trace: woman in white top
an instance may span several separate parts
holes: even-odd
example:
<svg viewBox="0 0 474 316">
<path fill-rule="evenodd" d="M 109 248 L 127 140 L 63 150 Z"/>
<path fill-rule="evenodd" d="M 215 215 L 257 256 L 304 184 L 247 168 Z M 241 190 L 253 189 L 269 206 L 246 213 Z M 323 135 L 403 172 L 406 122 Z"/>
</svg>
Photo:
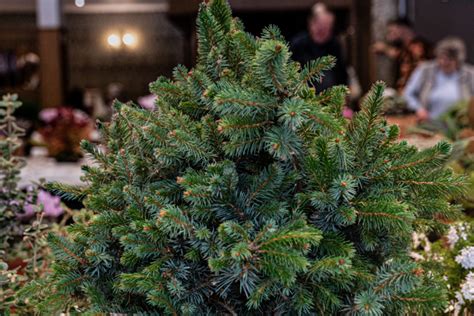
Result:
<svg viewBox="0 0 474 316">
<path fill-rule="evenodd" d="M 436 59 L 422 64 L 413 72 L 405 88 L 404 95 L 407 101 L 409 108 L 415 111 L 420 120 L 436 120 L 453 105 L 462 100 L 469 100 L 474 94 L 474 67 L 465 63 L 466 51 L 464 43 L 459 38 L 446 38 L 438 43 L 435 51 Z"/>
</svg>

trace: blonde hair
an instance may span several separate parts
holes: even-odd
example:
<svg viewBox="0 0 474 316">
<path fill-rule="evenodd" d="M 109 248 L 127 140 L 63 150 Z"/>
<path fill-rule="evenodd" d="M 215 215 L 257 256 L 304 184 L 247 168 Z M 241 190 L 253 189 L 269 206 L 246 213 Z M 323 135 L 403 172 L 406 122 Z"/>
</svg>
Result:
<svg viewBox="0 0 474 316">
<path fill-rule="evenodd" d="M 464 62 L 466 58 L 466 47 L 464 43 L 460 38 L 454 37 L 449 37 L 442 40 L 437 44 L 434 52 L 437 57 L 441 55 L 446 55 L 448 58 L 456 60 L 460 65 Z"/>
</svg>

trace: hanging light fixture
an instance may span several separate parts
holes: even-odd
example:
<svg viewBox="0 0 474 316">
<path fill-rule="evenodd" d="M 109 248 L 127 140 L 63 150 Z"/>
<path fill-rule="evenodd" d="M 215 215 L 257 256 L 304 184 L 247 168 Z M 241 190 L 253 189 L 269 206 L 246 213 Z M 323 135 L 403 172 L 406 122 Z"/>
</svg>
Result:
<svg viewBox="0 0 474 316">
<path fill-rule="evenodd" d="M 135 35 L 130 33 L 125 33 L 122 38 L 122 40 L 123 44 L 127 46 L 132 47 L 136 45 L 137 40 Z"/>
<path fill-rule="evenodd" d="M 75 0 L 75 6 L 80 8 L 84 7 L 85 3 L 85 0 Z"/>
<path fill-rule="evenodd" d="M 120 48 L 122 43 L 120 36 L 114 33 L 112 34 L 110 34 L 107 38 L 107 42 L 109 45 L 110 46 L 114 48 Z"/>
</svg>

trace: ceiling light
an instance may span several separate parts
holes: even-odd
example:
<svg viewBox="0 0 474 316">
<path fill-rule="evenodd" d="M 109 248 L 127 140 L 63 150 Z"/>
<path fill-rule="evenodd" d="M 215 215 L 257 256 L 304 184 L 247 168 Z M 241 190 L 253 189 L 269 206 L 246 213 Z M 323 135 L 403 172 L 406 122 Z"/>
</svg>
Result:
<svg viewBox="0 0 474 316">
<path fill-rule="evenodd" d="M 116 34 L 110 34 L 107 38 L 107 42 L 111 47 L 115 48 L 119 48 L 121 45 L 121 41 L 120 37 Z"/>
<path fill-rule="evenodd" d="M 122 38 L 123 43 L 127 46 L 134 46 L 136 43 L 136 38 L 133 34 L 129 33 L 125 33 Z"/>
</svg>

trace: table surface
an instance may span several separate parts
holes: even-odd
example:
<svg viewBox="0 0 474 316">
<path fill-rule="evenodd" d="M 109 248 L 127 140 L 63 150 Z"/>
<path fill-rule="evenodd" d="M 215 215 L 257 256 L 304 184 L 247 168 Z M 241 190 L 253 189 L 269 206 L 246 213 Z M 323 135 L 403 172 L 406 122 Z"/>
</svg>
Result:
<svg viewBox="0 0 474 316">
<path fill-rule="evenodd" d="M 75 163 L 57 163 L 53 158 L 40 157 L 26 158 L 27 165 L 21 170 L 19 186 L 21 187 L 25 187 L 42 179 L 44 179 L 48 182 L 59 182 L 67 184 L 76 185 L 82 184 L 80 178 L 82 175 L 81 165 L 86 164 L 85 160 Z"/>
</svg>

